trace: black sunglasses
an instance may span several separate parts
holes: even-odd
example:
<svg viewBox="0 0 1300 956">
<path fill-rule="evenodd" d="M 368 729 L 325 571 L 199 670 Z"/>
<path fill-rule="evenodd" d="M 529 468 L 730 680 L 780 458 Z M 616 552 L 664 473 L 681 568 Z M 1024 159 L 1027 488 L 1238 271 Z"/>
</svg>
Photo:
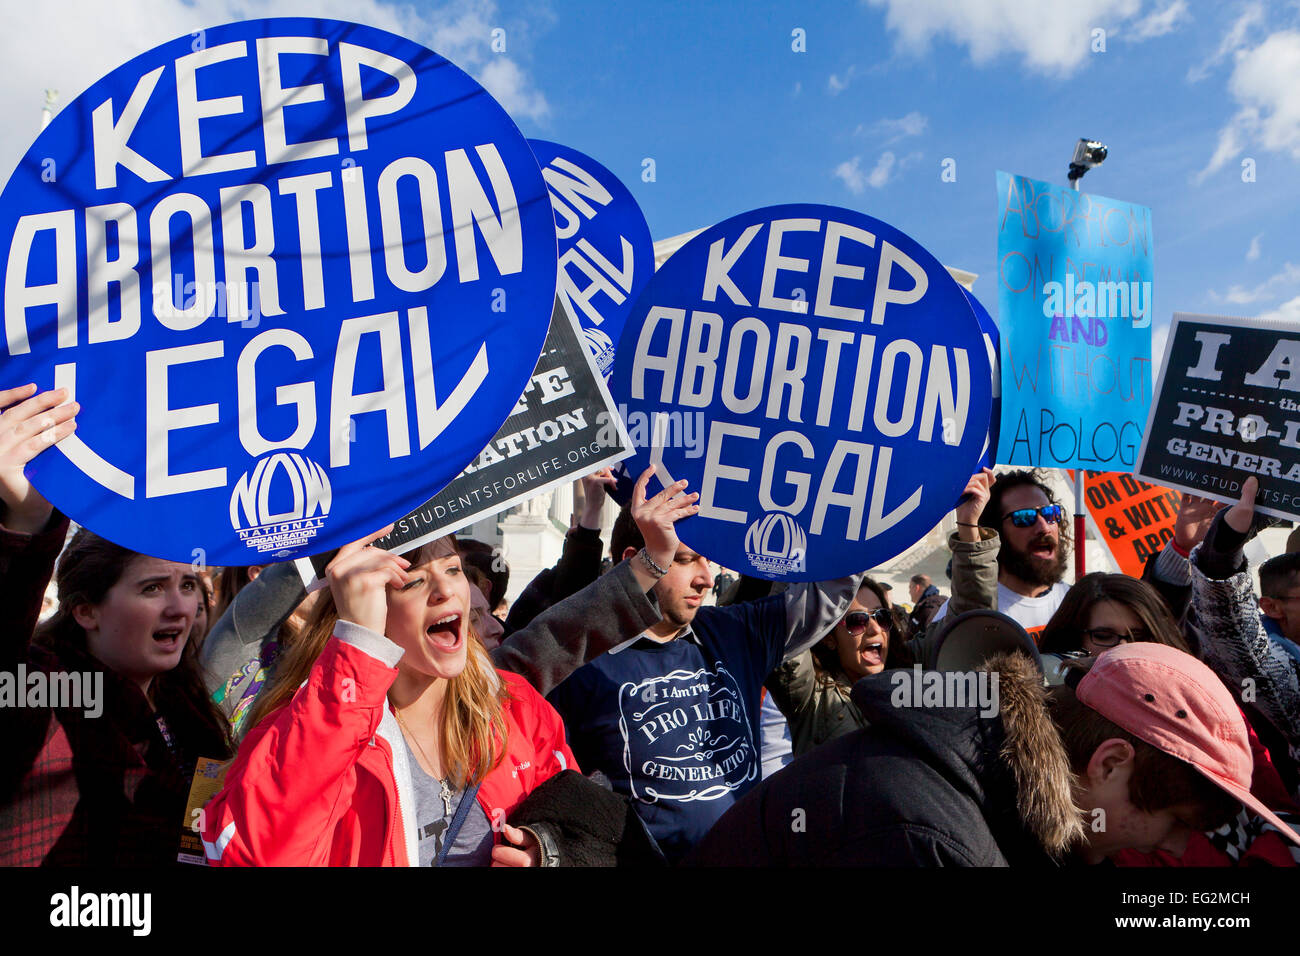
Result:
<svg viewBox="0 0 1300 956">
<path fill-rule="evenodd" d="M 882 607 L 871 612 L 861 611 L 850 612 L 844 619 L 845 624 L 849 631 L 865 630 L 869 620 L 874 619 L 878 626 L 884 629 L 888 629 L 892 621 L 892 615 L 889 609 Z"/>
<path fill-rule="evenodd" d="M 1004 515 L 1002 519 L 1004 521 L 1010 518 L 1014 526 L 1018 528 L 1028 528 L 1035 524 L 1039 515 L 1043 517 L 1045 521 L 1052 524 L 1057 523 L 1063 515 L 1063 507 L 1058 504 L 1049 504 L 1036 509 L 1032 508 L 1017 509 Z"/>
</svg>

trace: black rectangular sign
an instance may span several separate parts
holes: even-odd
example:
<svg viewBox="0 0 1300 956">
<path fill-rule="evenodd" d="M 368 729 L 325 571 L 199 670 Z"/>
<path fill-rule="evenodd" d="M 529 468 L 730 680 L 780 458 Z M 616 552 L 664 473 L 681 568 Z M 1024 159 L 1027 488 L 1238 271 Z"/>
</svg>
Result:
<svg viewBox="0 0 1300 956">
<path fill-rule="evenodd" d="M 1243 480 L 1254 474 L 1259 480 L 1257 511 L 1280 517 L 1300 517 L 1300 327 L 1281 322 L 1195 315 L 1175 314 L 1170 330 L 1160 380 L 1147 425 L 1136 473 L 1156 484 L 1227 502 L 1237 501 Z"/>
</svg>

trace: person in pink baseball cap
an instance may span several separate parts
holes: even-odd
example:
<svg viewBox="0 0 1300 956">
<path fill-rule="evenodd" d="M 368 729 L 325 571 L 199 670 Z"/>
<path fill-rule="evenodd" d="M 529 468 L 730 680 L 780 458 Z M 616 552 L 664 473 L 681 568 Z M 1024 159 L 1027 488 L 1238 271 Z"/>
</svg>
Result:
<svg viewBox="0 0 1300 956">
<path fill-rule="evenodd" d="M 940 663 L 950 669 L 916 673 L 902 670 L 867 676 L 853 684 L 852 698 L 869 725 L 814 749 L 756 786 L 717 822 L 688 860 L 690 865 L 1035 866 L 1102 862 L 1129 850 L 1181 859 L 1196 835 L 1221 829 L 1249 809 L 1252 829 L 1277 828 L 1267 842 L 1300 847 L 1300 836 L 1250 792 L 1254 762 L 1244 717 L 1215 672 L 1183 650 L 1146 641 L 1120 646 L 1072 668 L 1064 684 L 1048 688 L 1032 653 L 1000 644 L 981 662 L 969 654 Z M 996 689 L 996 699 L 972 701 L 971 685 Z M 1255 856 L 1251 862 L 1292 862 L 1284 848 L 1279 856 Z M 923 679 L 928 691 L 902 693 Z"/>
<path fill-rule="evenodd" d="M 1058 688 L 1051 708 L 1077 778 L 1075 801 L 1093 820 L 1083 857 L 1093 863 L 1120 849 L 1164 850 L 1178 856 L 1192 832 L 1216 829 L 1237 815 L 1241 804 L 1298 846 L 1300 835 L 1250 792 L 1254 764 L 1245 721 L 1231 694 L 1208 666 L 1176 648 L 1154 643 L 1133 643 L 1117 647 L 1099 656 L 1073 689 Z"/>
</svg>

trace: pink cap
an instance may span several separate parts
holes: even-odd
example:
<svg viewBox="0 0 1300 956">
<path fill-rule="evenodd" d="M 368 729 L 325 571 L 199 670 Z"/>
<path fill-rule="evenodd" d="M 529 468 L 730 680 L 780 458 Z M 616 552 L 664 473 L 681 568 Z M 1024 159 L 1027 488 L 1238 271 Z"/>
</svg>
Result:
<svg viewBox="0 0 1300 956">
<path fill-rule="evenodd" d="M 1136 737 L 1185 762 L 1299 845 L 1300 836 L 1250 792 L 1254 764 L 1244 720 L 1231 694 L 1209 667 L 1189 654 L 1169 646 L 1148 642 L 1125 643 L 1102 654 L 1076 686 L 1078 700 Z"/>
</svg>

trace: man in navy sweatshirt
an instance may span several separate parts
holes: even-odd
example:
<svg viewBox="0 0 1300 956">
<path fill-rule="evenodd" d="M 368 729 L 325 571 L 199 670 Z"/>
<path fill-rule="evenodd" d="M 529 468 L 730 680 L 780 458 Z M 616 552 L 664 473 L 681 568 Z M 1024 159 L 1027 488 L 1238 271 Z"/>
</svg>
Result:
<svg viewBox="0 0 1300 956">
<path fill-rule="evenodd" d="M 721 608 L 700 606 L 713 581 L 707 559 L 678 541 L 671 522 L 694 513 L 696 495 L 682 495 L 686 482 L 679 482 L 647 501 L 644 492 L 651 471 L 647 469 L 615 526 L 611 551 L 615 559 L 631 563 L 638 576 L 654 582 L 646 599 L 656 605 L 660 620 L 645 630 L 629 632 L 621 643 L 573 673 L 548 696 L 565 721 L 571 747 L 585 773 L 602 770 L 618 792 L 627 796 L 671 863 L 683 857 L 727 809 L 761 779 L 759 711 L 763 681 L 778 664 L 815 643 L 847 612 L 861 575 L 819 584 L 793 584 L 784 592 L 751 603 Z M 587 617 L 607 614 L 596 585 L 555 609 Z M 611 628 L 630 617 L 609 614 Z"/>
</svg>

